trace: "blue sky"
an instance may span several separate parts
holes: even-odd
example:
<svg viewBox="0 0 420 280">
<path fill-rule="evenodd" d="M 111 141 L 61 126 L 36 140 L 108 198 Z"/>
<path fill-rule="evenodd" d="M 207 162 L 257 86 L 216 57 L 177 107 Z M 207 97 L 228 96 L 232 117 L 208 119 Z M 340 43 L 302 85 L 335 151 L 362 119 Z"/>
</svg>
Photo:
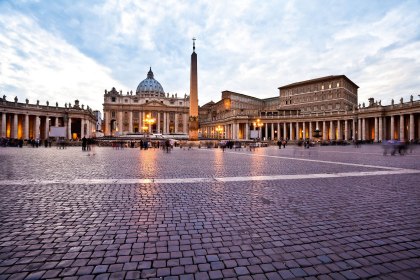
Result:
<svg viewBox="0 0 420 280">
<path fill-rule="evenodd" d="M 189 73 L 192 37 L 196 37 L 196 51 L 198 55 L 199 105 L 220 100 L 222 90 L 229 90 L 261 98 L 279 96 L 278 86 L 323 76 L 344 74 L 359 86 L 359 103 L 366 102 L 370 96 L 387 104 L 402 97 L 407 101 L 412 93 L 416 101 L 420 92 L 420 1 L 327 1 L 294 1 L 220 0 L 196 1 L 168 0 L 150 1 L 130 0 L 82 1 L 0 0 L 0 94 L 11 100 L 16 96 L 22 101 L 27 97 L 32 104 L 39 100 L 41 104 L 58 102 L 61 106 L 76 99 L 92 108 L 102 110 L 104 90 L 114 87 L 124 92 L 136 90 L 137 86 L 146 76 L 150 66 L 166 92 L 181 95 L 189 92 Z"/>
</svg>

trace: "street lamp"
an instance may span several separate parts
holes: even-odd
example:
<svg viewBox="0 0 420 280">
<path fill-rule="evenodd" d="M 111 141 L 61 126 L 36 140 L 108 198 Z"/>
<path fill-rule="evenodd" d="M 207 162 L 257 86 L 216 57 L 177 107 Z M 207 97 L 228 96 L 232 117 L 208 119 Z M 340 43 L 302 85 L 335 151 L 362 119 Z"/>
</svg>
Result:
<svg viewBox="0 0 420 280">
<path fill-rule="evenodd" d="M 143 128 L 143 130 L 148 130 L 148 133 L 151 133 L 151 125 L 153 125 L 154 124 L 156 120 L 155 118 L 151 118 L 151 114 L 147 114 L 145 119 L 144 120 L 145 125 L 141 128 Z M 147 125 L 149 126 L 146 126 Z"/>
<path fill-rule="evenodd" d="M 261 138 L 260 135 L 260 131 L 261 129 L 258 129 L 259 128 L 260 128 L 264 125 L 263 124 L 260 119 L 257 119 L 254 123 L 253 121 L 253 126 L 256 127 L 257 127 L 257 128 L 258 130 L 258 138 L 262 139 Z"/>
<path fill-rule="evenodd" d="M 223 132 L 223 126 L 222 128 L 219 124 L 215 129 L 217 133 L 218 138 L 220 139 L 220 137 Z"/>
</svg>

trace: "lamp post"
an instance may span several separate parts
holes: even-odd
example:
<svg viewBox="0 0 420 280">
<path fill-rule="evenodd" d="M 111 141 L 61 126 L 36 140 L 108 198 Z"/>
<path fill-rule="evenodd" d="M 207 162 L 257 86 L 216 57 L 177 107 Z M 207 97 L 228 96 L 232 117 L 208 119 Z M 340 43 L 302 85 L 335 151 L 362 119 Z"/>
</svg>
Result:
<svg viewBox="0 0 420 280">
<path fill-rule="evenodd" d="M 151 132 L 151 124 L 152 126 L 155 122 L 156 121 L 155 118 L 151 118 L 151 114 L 147 114 L 145 119 L 144 121 L 145 125 L 141 128 L 143 128 L 143 130 L 147 130 L 149 135 Z M 149 126 L 146 126 L 147 125 Z"/>
<path fill-rule="evenodd" d="M 220 139 L 221 134 L 223 131 L 223 126 L 222 128 L 219 124 L 215 129 L 216 130 L 218 139 Z"/>
<path fill-rule="evenodd" d="M 257 119 L 257 120 L 253 122 L 253 126 L 257 128 L 258 130 L 258 138 L 261 139 L 260 132 L 261 129 L 260 129 L 263 125 L 263 124 L 260 119 Z"/>
</svg>

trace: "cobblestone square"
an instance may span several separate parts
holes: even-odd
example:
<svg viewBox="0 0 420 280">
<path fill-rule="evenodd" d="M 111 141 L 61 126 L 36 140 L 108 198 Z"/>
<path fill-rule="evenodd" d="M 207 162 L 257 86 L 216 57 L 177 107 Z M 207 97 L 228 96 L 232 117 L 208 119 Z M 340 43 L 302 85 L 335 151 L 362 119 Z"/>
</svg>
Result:
<svg viewBox="0 0 420 280">
<path fill-rule="evenodd" d="M 331 146 L 306 149 L 291 146 L 281 150 L 276 147 L 259 148 L 255 150 L 187 149 L 175 148 L 169 153 L 156 149 L 143 150 L 126 148 L 118 150 L 97 147 L 94 155 L 83 152 L 78 146 L 60 150 L 53 148 L 0 148 L 0 279 L 295 279 L 420 279 L 420 150 L 401 156 L 383 156 L 380 145 L 365 145 L 360 148 Z"/>
</svg>

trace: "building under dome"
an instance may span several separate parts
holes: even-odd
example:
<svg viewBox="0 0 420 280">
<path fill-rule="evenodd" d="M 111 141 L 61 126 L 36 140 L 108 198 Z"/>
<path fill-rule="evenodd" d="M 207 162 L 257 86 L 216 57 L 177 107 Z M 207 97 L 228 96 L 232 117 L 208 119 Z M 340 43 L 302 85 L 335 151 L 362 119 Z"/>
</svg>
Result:
<svg viewBox="0 0 420 280">
<path fill-rule="evenodd" d="M 138 95 L 148 97 L 154 97 L 152 96 L 161 97 L 165 97 L 165 93 L 162 86 L 161 85 L 158 81 L 154 79 L 154 75 L 150 66 L 150 69 L 147 75 L 147 78 L 142 81 L 138 86 L 136 91 L 136 95 Z"/>
<path fill-rule="evenodd" d="M 113 88 L 109 91 L 105 89 L 104 100 L 104 118 L 103 123 L 105 135 L 122 135 L 147 132 L 151 133 L 170 134 L 182 134 L 187 135 L 188 131 L 189 103 L 191 98 L 187 95 L 179 96 L 176 94 L 165 93 L 162 86 L 158 81 L 154 79 L 154 75 L 150 67 L 147 78 L 140 82 L 134 95 L 132 90 L 126 94 Z M 147 125 L 146 119 L 151 118 L 155 120 L 153 124 Z"/>
</svg>

